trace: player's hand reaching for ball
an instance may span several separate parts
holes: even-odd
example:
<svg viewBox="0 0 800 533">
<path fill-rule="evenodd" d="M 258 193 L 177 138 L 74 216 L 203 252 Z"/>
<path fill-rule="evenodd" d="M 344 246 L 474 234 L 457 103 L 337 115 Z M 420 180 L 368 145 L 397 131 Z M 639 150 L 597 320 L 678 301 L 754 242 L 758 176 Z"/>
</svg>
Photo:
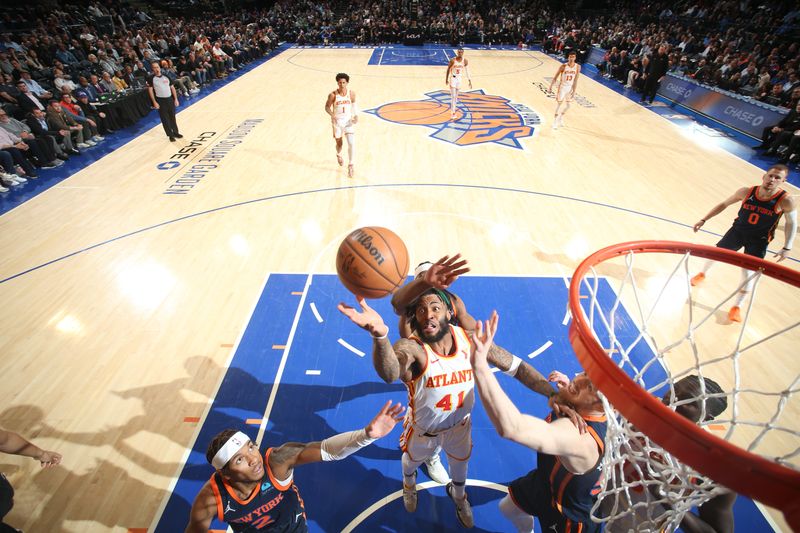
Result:
<svg viewBox="0 0 800 533">
<path fill-rule="evenodd" d="M 460 253 L 452 257 L 444 256 L 434 263 L 424 274 L 424 281 L 429 285 L 434 288 L 442 290 L 448 288 L 461 275 L 470 271 L 470 267 L 466 267 L 467 261 L 461 258 Z"/>
<path fill-rule="evenodd" d="M 365 429 L 367 436 L 372 439 L 380 438 L 391 432 L 397 422 L 403 421 L 404 415 L 404 408 L 399 402 L 393 406 L 391 400 L 389 400 L 367 426 Z"/>
<path fill-rule="evenodd" d="M 488 363 L 487 358 L 489 350 L 492 345 L 494 336 L 496 334 L 499 317 L 496 311 L 493 311 L 491 317 L 486 321 L 476 321 L 475 329 L 472 333 L 471 363 L 474 371 L 483 370 L 488 370 Z"/>
<path fill-rule="evenodd" d="M 385 337 L 388 333 L 388 328 L 385 324 L 381 316 L 367 304 L 362 297 L 358 302 L 361 308 L 360 312 L 355 308 L 344 303 L 338 304 L 337 308 L 354 323 L 360 327 L 368 331 L 374 337 Z"/>
</svg>

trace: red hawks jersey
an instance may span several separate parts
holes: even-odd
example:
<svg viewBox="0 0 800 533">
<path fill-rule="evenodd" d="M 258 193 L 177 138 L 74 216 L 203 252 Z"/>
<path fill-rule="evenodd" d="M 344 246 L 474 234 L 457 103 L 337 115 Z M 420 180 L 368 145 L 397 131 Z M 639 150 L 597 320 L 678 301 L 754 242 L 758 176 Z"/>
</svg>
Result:
<svg viewBox="0 0 800 533">
<path fill-rule="evenodd" d="M 405 384 L 408 390 L 411 423 L 421 431 L 434 434 L 455 426 L 470 414 L 474 404 L 474 381 L 470 358 L 471 343 L 465 331 L 460 327 L 451 325 L 450 330 L 455 347 L 451 355 L 438 354 L 428 345 L 415 336 L 409 337 L 421 345 L 426 353 L 427 359 L 425 368 L 420 376 Z"/>
<path fill-rule="evenodd" d="M 565 64 L 562 74 L 560 82 L 560 87 L 571 87 L 576 79 L 578 72 L 578 67 L 577 62 L 574 66 L 570 67 L 569 64 Z"/>
</svg>

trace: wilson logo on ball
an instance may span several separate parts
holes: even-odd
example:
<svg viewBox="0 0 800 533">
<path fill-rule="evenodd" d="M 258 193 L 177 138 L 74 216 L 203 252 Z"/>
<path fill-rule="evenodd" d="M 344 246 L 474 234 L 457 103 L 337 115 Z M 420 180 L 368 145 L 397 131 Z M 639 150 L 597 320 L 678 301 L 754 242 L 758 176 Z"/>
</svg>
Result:
<svg viewBox="0 0 800 533">
<path fill-rule="evenodd" d="M 364 227 L 352 231 L 342 242 L 337 252 L 336 263 L 337 273 L 342 284 L 351 292 L 361 298 L 380 298 L 392 293 L 403 284 L 408 274 L 409 263 L 407 250 L 402 240 L 390 230 L 380 227 Z"/>
<path fill-rule="evenodd" d="M 377 248 L 373 245 L 372 236 L 368 234 L 362 229 L 359 229 L 350 234 L 356 241 L 367 250 L 370 256 L 374 258 L 379 265 L 382 265 L 384 261 L 384 257 Z"/>
</svg>

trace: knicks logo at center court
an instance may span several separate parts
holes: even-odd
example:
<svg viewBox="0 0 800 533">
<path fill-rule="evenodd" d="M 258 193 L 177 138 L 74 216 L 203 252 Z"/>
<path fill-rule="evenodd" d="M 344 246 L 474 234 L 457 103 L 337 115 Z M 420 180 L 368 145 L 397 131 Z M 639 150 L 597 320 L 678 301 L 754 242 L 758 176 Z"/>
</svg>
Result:
<svg viewBox="0 0 800 533">
<path fill-rule="evenodd" d="M 508 99 L 500 96 L 485 94 L 482 89 L 459 94 L 455 119 L 451 121 L 449 91 L 441 90 L 425 94 L 428 98 L 423 100 L 392 102 L 367 111 L 385 120 L 399 124 L 423 126 L 434 129 L 431 137 L 461 146 L 468 146 L 487 143 L 495 143 L 514 148 L 522 149 L 519 139 L 531 137 L 536 127 L 542 123 L 537 113 L 525 105 L 513 103 Z"/>
</svg>

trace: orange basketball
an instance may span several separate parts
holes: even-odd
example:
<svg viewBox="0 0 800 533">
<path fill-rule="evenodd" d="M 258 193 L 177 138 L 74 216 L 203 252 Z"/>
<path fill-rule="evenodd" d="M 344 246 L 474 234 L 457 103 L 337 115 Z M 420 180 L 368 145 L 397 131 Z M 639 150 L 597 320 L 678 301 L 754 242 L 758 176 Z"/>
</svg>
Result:
<svg viewBox="0 0 800 533">
<path fill-rule="evenodd" d="M 429 101 L 407 101 L 405 102 L 396 102 L 384 105 L 378 111 L 379 116 L 387 120 L 403 124 L 422 125 L 434 125 L 446 123 L 451 120 L 450 109 L 448 105 L 439 102 Z M 457 109 L 457 118 L 460 118 L 463 113 Z"/>
<path fill-rule="evenodd" d="M 341 243 L 337 253 L 336 266 L 339 279 L 348 290 L 359 297 L 377 299 L 392 293 L 402 285 L 409 271 L 408 253 L 405 244 L 395 233 L 383 227 L 364 227 L 352 231 Z"/>
</svg>

